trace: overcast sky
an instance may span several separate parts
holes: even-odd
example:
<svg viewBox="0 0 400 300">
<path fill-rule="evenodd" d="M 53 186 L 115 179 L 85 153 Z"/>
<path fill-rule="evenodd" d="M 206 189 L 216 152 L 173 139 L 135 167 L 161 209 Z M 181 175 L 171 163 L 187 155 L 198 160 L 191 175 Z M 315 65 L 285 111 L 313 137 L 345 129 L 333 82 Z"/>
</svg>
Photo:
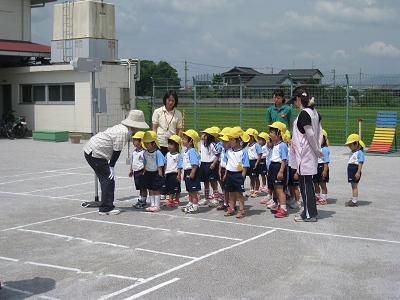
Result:
<svg viewBox="0 0 400 300">
<path fill-rule="evenodd" d="M 116 12 L 116 33 L 119 44 L 119 58 L 137 58 L 141 60 L 167 61 L 178 71 L 180 78 L 184 79 L 184 60 L 188 62 L 188 79 L 198 74 L 226 72 L 234 66 L 251 67 L 263 73 L 278 73 L 281 69 L 302 68 L 316 68 L 326 75 L 331 74 L 335 70 L 336 74 L 357 74 L 361 72 L 365 74 L 400 74 L 400 0 L 335 0 L 329 1 L 301 0 L 111 0 L 106 2 L 115 4 Z M 32 42 L 50 45 L 52 37 L 54 4 L 59 4 L 65 1 L 58 0 L 54 3 L 49 3 L 43 8 L 32 9 Z"/>
</svg>

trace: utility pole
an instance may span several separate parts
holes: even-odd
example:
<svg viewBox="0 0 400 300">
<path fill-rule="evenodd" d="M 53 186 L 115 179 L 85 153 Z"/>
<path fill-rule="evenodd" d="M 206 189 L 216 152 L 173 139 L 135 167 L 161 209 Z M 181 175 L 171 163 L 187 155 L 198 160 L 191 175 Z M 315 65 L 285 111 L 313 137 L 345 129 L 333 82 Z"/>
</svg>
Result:
<svg viewBox="0 0 400 300">
<path fill-rule="evenodd" d="M 187 72 L 188 70 L 186 58 L 185 59 L 185 69 L 184 67 L 185 75 L 185 91 L 187 91 Z"/>
<path fill-rule="evenodd" d="M 360 67 L 359 80 L 360 86 L 359 88 L 360 92 L 362 88 L 361 80 L 362 72 L 361 73 L 361 69 Z"/>
<path fill-rule="evenodd" d="M 331 73 L 333 73 L 333 86 L 335 87 L 336 86 L 335 81 L 336 77 L 335 76 L 335 67 L 332 71 L 331 69 Z"/>
</svg>

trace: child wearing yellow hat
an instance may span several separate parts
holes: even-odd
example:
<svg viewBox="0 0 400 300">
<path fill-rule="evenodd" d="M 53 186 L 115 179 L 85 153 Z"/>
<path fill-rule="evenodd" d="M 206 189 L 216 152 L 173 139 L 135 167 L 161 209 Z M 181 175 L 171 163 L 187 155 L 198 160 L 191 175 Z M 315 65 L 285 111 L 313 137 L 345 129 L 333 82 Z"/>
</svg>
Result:
<svg viewBox="0 0 400 300">
<path fill-rule="evenodd" d="M 144 131 L 138 131 L 131 137 L 134 148 L 131 155 L 131 164 L 128 176 L 132 178 L 133 176 L 136 189 L 140 191 L 140 194 L 137 200 L 139 200 L 132 206 L 138 209 L 144 208 L 146 207 L 147 193 L 147 189 L 142 188 L 141 181 L 141 177 L 143 176 L 144 166 L 143 162 L 144 158 L 144 151 L 145 153 L 144 145 L 142 141 L 145 133 Z"/>
<path fill-rule="evenodd" d="M 143 187 L 147 189 L 149 194 L 150 202 L 150 207 L 146 207 L 146 211 L 151 212 L 156 212 L 160 211 L 160 205 L 161 199 L 160 190 L 165 184 L 165 178 L 163 175 L 163 171 L 165 163 L 165 158 L 159 149 L 160 149 L 160 144 L 159 144 L 156 132 L 152 131 L 146 131 L 143 137 L 143 142 L 147 150 L 144 153 L 144 173 L 142 179 L 142 183 Z"/>
<path fill-rule="evenodd" d="M 226 211 L 226 210 L 229 206 L 229 193 L 226 188 L 226 180 L 224 179 L 224 175 L 226 171 L 226 162 L 223 161 L 224 155 L 225 157 L 226 152 L 230 147 L 229 137 L 227 135 L 223 134 L 219 134 L 219 139 L 221 143 L 222 147 L 220 157 L 219 172 L 220 182 L 221 188 L 223 192 L 223 204 L 219 205 L 216 210 L 222 210 Z M 227 132 L 226 130 L 225 133 Z"/>
<path fill-rule="evenodd" d="M 200 138 L 197 132 L 192 129 L 183 132 L 182 140 L 182 144 L 186 149 L 183 155 L 183 162 L 184 178 L 186 189 L 189 195 L 189 200 L 186 206 L 182 207 L 182 211 L 189 214 L 193 214 L 198 212 L 198 192 L 201 188 L 200 175 L 199 171 L 200 159 L 200 155 L 198 151 L 198 143 L 200 142 Z"/>
<path fill-rule="evenodd" d="M 258 197 L 259 193 L 260 182 L 259 175 L 260 175 L 259 166 L 262 154 L 262 150 L 260 146 L 257 141 L 258 135 L 258 131 L 252 128 L 248 128 L 246 131 L 250 138 L 246 148 L 249 158 L 250 166 L 247 171 L 247 175 L 250 179 L 250 191 L 246 195 L 247 197 L 251 197 L 253 198 Z"/>
<path fill-rule="evenodd" d="M 345 144 L 348 145 L 351 151 L 349 158 L 347 171 L 348 175 L 348 183 L 351 183 L 352 193 L 352 197 L 349 201 L 345 202 L 345 206 L 354 207 L 358 207 L 358 184 L 360 180 L 361 176 L 361 171 L 365 160 L 363 150 L 365 147 L 365 145 L 358 134 L 350 134 L 347 139 Z"/>
<path fill-rule="evenodd" d="M 259 192 L 267 192 L 268 190 L 266 179 L 267 169 L 267 159 L 270 148 L 268 146 L 268 142 L 270 138 L 268 133 L 264 132 L 259 133 L 259 134 L 257 139 L 262 151 L 262 153 L 261 158 L 259 164 L 259 169 L 261 177 L 261 181 L 259 190 L 261 191 Z M 266 201 L 264 196 L 264 198 L 260 201 Z M 264 203 L 266 202 L 262 202 L 260 203 Z"/>
<path fill-rule="evenodd" d="M 330 151 L 328 147 L 329 143 L 327 132 L 323 129 L 323 140 L 321 145 L 321 149 L 323 156 L 318 158 L 317 174 L 313 175 L 313 179 L 316 201 L 316 205 L 323 205 L 327 204 L 327 191 L 328 193 L 327 184 L 329 181 L 329 175 Z"/>
<path fill-rule="evenodd" d="M 182 139 L 177 135 L 173 135 L 168 138 L 168 148 L 169 152 L 165 155 L 166 163 L 164 168 L 164 172 L 166 177 L 166 191 L 169 196 L 168 200 L 162 206 L 167 206 L 176 207 L 180 205 L 181 182 L 181 178 L 182 166 L 183 160 L 181 152 L 181 147 Z"/>
<path fill-rule="evenodd" d="M 271 212 L 275 212 L 274 217 L 279 218 L 287 217 L 289 213 L 286 206 L 286 195 L 283 187 L 287 185 L 288 174 L 287 169 L 288 151 L 287 144 L 283 141 L 283 137 L 287 131 L 286 126 L 284 123 L 277 121 L 270 125 L 270 136 L 272 141 L 274 145 L 271 151 L 271 162 L 269 167 L 268 178 L 268 185 L 274 188 L 274 194 L 278 198 L 279 204 L 271 201 L 271 202 L 267 207 L 271 209 Z"/>
</svg>

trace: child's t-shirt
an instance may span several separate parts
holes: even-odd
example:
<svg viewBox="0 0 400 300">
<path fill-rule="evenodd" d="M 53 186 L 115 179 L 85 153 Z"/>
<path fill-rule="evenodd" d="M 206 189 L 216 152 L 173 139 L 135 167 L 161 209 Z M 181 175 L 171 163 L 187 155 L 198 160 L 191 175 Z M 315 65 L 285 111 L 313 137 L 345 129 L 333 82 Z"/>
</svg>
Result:
<svg viewBox="0 0 400 300">
<path fill-rule="evenodd" d="M 161 151 L 157 149 L 157 150 L 151 152 L 147 150 L 144 153 L 144 160 L 143 162 L 147 171 L 152 172 L 156 171 L 160 167 L 164 167 L 165 163 L 165 158 Z"/>
<path fill-rule="evenodd" d="M 143 156 L 145 151 L 143 148 L 139 150 L 135 148 L 132 152 L 131 158 L 132 164 L 131 162 L 132 170 L 135 172 L 142 170 L 143 170 L 144 166 L 143 160 L 144 162 L 144 156 Z"/>
<path fill-rule="evenodd" d="M 249 159 L 250 160 L 256 160 L 261 153 L 262 155 L 262 150 L 260 145 L 258 143 L 254 142 L 255 143 L 249 144 L 247 145 L 247 149 L 246 149 L 248 153 Z"/>
<path fill-rule="evenodd" d="M 166 159 L 166 165 L 165 174 L 173 173 L 177 173 L 178 171 L 178 169 L 182 169 L 183 159 L 182 154 L 178 152 L 174 153 L 168 152 L 165 157 Z"/>
<path fill-rule="evenodd" d="M 190 170 L 194 167 L 192 166 L 195 165 L 199 166 L 200 164 L 200 155 L 194 148 L 190 148 L 185 150 L 183 158 L 183 169 L 186 170 Z"/>
<path fill-rule="evenodd" d="M 249 159 L 247 151 L 243 148 L 236 150 L 232 148 L 228 148 L 230 149 L 226 150 L 225 155 L 223 160 L 226 164 L 226 170 L 232 172 L 237 172 L 242 171 L 243 167 L 249 168 L 250 166 Z"/>
<path fill-rule="evenodd" d="M 360 149 L 359 149 L 355 151 L 350 153 L 348 164 L 353 164 L 358 165 L 360 163 L 364 163 L 364 154 L 362 150 Z"/>
<path fill-rule="evenodd" d="M 323 158 L 319 157 L 318 160 L 318 164 L 325 163 L 330 163 L 330 157 L 329 159 L 330 153 L 330 151 L 328 147 L 327 146 L 323 146 L 321 150 L 322 150 Z"/>
<path fill-rule="evenodd" d="M 216 143 L 212 142 L 207 148 L 204 144 L 204 142 L 201 143 L 201 148 L 200 152 L 201 162 L 213 162 L 216 156 L 217 156 L 220 154 L 220 150 Z"/>
<path fill-rule="evenodd" d="M 274 145 L 271 152 L 272 152 L 270 161 L 273 162 L 277 162 L 281 163 L 284 160 L 288 161 L 288 149 L 287 144 L 282 141 Z"/>
</svg>

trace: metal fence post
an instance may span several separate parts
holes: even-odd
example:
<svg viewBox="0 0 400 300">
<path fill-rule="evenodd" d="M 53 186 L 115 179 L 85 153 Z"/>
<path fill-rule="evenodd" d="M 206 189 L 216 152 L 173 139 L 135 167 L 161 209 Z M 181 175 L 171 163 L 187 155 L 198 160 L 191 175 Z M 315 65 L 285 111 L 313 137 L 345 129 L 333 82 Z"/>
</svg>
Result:
<svg viewBox="0 0 400 300">
<path fill-rule="evenodd" d="M 348 137 L 349 133 L 349 81 L 348 74 L 344 75 L 346 76 L 346 133 L 345 140 Z"/>
<path fill-rule="evenodd" d="M 193 114 L 194 120 L 193 119 L 194 128 L 192 129 L 197 130 L 197 100 L 196 85 L 196 81 L 194 77 L 193 78 L 193 83 L 194 99 L 194 110 Z"/>
<path fill-rule="evenodd" d="M 151 103 L 148 104 L 149 114 L 149 122 L 151 125 L 152 121 L 152 118 L 153 112 L 155 101 L 155 86 L 153 77 L 151 77 L 152 85 L 152 92 Z"/>
<path fill-rule="evenodd" d="M 238 126 L 242 127 L 242 123 L 243 109 L 243 90 L 242 79 L 240 75 L 238 75 L 240 86 L 239 85 L 240 89 L 240 125 Z"/>
</svg>

